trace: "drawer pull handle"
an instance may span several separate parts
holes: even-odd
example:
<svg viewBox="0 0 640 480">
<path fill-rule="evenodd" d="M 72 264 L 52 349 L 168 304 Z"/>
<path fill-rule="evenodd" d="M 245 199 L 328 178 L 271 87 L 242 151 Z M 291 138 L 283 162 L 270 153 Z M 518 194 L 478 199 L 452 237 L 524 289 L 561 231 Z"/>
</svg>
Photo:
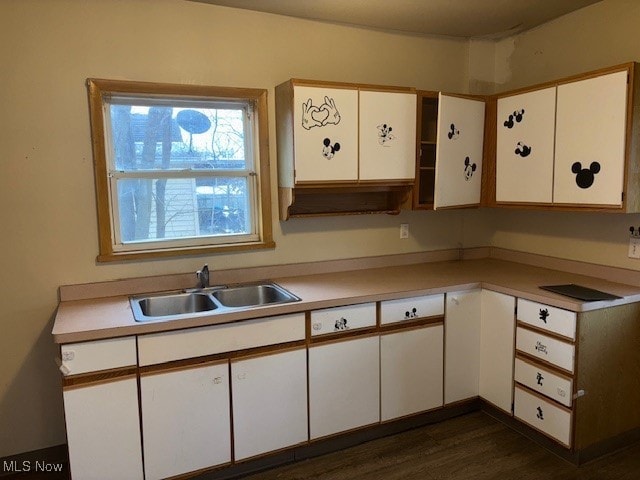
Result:
<svg viewBox="0 0 640 480">
<path fill-rule="evenodd" d="M 337 331 L 348 330 L 349 328 L 347 319 L 343 317 L 339 318 L 341 319 L 336 320 L 334 327 L 334 331 Z"/>
<path fill-rule="evenodd" d="M 537 372 L 536 379 L 538 385 L 543 386 L 542 380 L 543 382 L 544 378 L 540 372 Z"/>
<path fill-rule="evenodd" d="M 418 317 L 417 310 L 415 307 L 410 310 L 411 311 L 406 311 L 405 314 L 405 319 L 409 319 L 416 318 Z"/>
<path fill-rule="evenodd" d="M 548 309 L 540 309 L 539 312 L 539 317 L 545 324 L 547 323 L 547 319 L 549 316 L 550 315 Z"/>
<path fill-rule="evenodd" d="M 586 393 L 584 390 L 578 390 L 573 396 L 573 398 L 574 400 L 587 394 Z"/>
<path fill-rule="evenodd" d="M 322 329 L 322 323 L 320 322 L 315 322 L 317 323 L 313 323 L 312 327 L 314 331 L 318 331 Z"/>
<path fill-rule="evenodd" d="M 537 408 L 537 412 L 536 417 L 541 420 L 544 420 L 544 416 L 542 408 L 539 405 Z"/>
</svg>

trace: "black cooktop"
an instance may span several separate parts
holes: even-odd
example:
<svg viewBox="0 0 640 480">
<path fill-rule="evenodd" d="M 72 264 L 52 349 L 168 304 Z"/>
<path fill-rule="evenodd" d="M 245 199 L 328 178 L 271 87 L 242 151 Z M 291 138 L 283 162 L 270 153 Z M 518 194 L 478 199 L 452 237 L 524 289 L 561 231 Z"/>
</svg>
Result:
<svg viewBox="0 0 640 480">
<path fill-rule="evenodd" d="M 584 301 L 592 301 L 613 300 L 623 298 L 609 293 L 574 284 L 565 284 L 563 285 L 556 285 L 540 286 L 539 288 L 566 296 Z"/>
</svg>

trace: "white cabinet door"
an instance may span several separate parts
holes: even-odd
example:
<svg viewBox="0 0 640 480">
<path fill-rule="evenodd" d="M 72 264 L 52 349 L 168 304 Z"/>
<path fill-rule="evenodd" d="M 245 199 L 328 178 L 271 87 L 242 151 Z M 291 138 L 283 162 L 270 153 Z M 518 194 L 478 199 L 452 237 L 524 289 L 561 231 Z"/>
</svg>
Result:
<svg viewBox="0 0 640 480">
<path fill-rule="evenodd" d="M 150 480 L 171 477 L 213 466 L 230 462 L 231 458 L 231 438 L 228 363 L 224 362 L 167 371 L 142 374 L 140 378 L 140 389 L 144 451 L 145 479 Z"/>
<path fill-rule="evenodd" d="M 363 426 L 380 422 L 379 336 L 372 336 L 309 347 L 309 408 L 310 438 L 314 439 Z"/>
<path fill-rule="evenodd" d="M 480 357 L 480 379 L 479 388 L 481 397 L 486 400 L 509 413 L 512 413 L 513 383 L 514 352 L 515 310 L 515 297 L 487 290 L 482 290 L 482 299 Z"/>
<path fill-rule="evenodd" d="M 417 329 L 413 329 L 381 335 L 380 339 L 381 391 L 381 420 L 384 421 L 412 414 L 442 406 L 443 398 L 443 328 L 441 324 Z"/>
<path fill-rule="evenodd" d="M 337 88 L 294 86 L 294 134 L 295 182 L 313 182 L 354 181 L 358 179 L 358 90 Z"/>
<path fill-rule="evenodd" d="M 307 371 L 306 348 L 294 350 L 235 361 L 231 363 L 234 448 L 234 457 L 236 461 L 308 441 L 307 410 Z"/>
<path fill-rule="evenodd" d="M 445 327 L 445 361 L 444 398 L 445 404 L 451 403 L 479 396 L 480 352 L 480 343 L 482 298 L 480 289 L 475 291 L 457 292 L 447 293 L 446 298 Z"/>
<path fill-rule="evenodd" d="M 483 150 L 485 103 L 481 101 L 440 94 L 439 99 L 434 208 L 475 205 L 480 204 Z"/>
<path fill-rule="evenodd" d="M 496 186 L 496 201 L 501 202 L 521 202 L 552 203 L 553 183 L 556 88 L 552 87 L 498 99 L 497 106 Z"/>
<path fill-rule="evenodd" d="M 415 178 L 416 144 L 417 101 L 416 94 L 389 92 L 366 91 L 360 91 L 360 118 L 359 129 L 360 163 L 359 176 L 360 180 L 411 180 Z"/>
<path fill-rule="evenodd" d="M 126 480 L 143 479 L 137 380 L 134 376 L 124 378 L 87 386 L 66 387 L 63 392 L 71 476 L 75 479 L 93 479 L 116 478 Z"/>
<path fill-rule="evenodd" d="M 624 179 L 627 99 L 627 71 L 614 73 L 558 86 L 556 141 L 556 153 L 554 183 L 554 202 L 576 204 L 621 205 Z"/>
</svg>

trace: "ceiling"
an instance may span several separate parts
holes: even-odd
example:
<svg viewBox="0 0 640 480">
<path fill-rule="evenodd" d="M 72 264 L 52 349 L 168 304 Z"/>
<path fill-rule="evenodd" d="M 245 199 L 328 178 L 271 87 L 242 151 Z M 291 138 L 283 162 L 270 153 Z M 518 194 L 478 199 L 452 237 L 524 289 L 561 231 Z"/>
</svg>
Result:
<svg viewBox="0 0 640 480">
<path fill-rule="evenodd" d="M 441 35 L 468 38 L 499 38 L 521 32 L 602 0 L 192 0 L 199 2 L 342 24 L 420 35 Z"/>
</svg>

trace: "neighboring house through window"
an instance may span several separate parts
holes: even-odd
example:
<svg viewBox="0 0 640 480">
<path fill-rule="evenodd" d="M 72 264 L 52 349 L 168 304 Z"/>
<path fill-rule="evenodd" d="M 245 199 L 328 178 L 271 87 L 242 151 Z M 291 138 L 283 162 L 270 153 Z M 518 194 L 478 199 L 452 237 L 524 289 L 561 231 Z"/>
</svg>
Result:
<svg viewBox="0 0 640 480">
<path fill-rule="evenodd" d="M 100 237 L 100 261 L 215 251 L 273 247 L 271 223 L 266 90 L 179 85 L 88 79 Z"/>
</svg>

